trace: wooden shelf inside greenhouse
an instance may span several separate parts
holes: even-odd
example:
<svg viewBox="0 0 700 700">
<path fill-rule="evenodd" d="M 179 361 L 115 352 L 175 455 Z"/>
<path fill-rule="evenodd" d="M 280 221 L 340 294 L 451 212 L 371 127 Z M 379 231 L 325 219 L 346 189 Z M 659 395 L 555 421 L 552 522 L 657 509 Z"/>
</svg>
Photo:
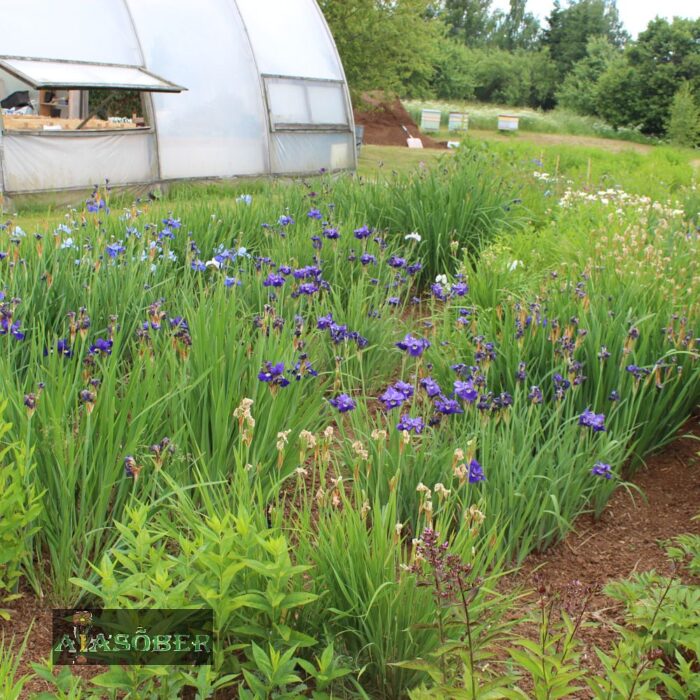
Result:
<svg viewBox="0 0 700 700">
<path fill-rule="evenodd" d="M 76 130 L 82 119 L 68 119 L 36 115 L 7 115 L 2 116 L 4 131 L 42 131 L 57 130 L 70 131 Z M 120 130 L 140 128 L 144 128 L 145 125 L 132 122 L 113 122 L 93 117 L 81 130 Z"/>
</svg>

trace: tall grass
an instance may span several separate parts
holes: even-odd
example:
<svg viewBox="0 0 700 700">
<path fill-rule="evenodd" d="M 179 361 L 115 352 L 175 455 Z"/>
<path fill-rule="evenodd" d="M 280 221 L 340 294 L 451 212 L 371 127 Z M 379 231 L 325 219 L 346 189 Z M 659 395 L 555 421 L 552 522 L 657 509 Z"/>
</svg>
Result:
<svg viewBox="0 0 700 700">
<path fill-rule="evenodd" d="M 627 141 L 645 144 L 656 144 L 658 140 L 646 136 L 639 131 L 625 127 L 616 129 L 599 119 L 594 117 L 580 115 L 561 109 L 557 109 L 545 112 L 524 107 L 514 107 L 468 102 L 448 102 L 432 101 L 426 102 L 409 100 L 404 103 L 413 120 L 420 125 L 422 109 L 441 110 L 441 126 L 447 129 L 450 112 L 469 113 L 469 129 L 495 131 L 499 114 L 512 114 L 520 117 L 519 128 L 523 132 L 564 134 L 582 136 L 590 136 Z"/>
</svg>

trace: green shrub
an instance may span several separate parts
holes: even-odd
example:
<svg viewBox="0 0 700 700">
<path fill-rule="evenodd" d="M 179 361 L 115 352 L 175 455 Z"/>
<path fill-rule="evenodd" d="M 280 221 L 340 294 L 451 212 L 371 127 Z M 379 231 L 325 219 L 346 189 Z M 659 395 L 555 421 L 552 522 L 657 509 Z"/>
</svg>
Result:
<svg viewBox="0 0 700 700">
<path fill-rule="evenodd" d="M 32 537 L 38 530 L 36 522 L 42 511 L 41 496 L 37 494 L 36 487 L 32 480 L 33 467 L 29 465 L 26 449 L 15 443 L 0 449 L 0 604 L 9 602 L 19 597 L 17 590 L 23 569 L 26 565 L 32 571 Z M 0 420 L 0 441 L 12 427 Z M 9 619 L 10 611 L 0 608 L 0 618 Z M 6 403 L 0 407 L 0 416 L 4 411 Z"/>
<path fill-rule="evenodd" d="M 673 98 L 668 123 L 667 132 L 670 142 L 679 146 L 693 147 L 700 143 L 700 109 L 693 94 L 690 83 L 686 82 L 678 90 Z"/>
</svg>

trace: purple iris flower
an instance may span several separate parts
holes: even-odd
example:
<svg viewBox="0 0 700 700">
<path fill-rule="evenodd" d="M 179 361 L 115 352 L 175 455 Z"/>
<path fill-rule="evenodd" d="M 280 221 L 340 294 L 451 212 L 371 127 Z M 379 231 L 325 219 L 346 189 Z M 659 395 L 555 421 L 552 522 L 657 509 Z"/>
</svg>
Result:
<svg viewBox="0 0 700 700">
<path fill-rule="evenodd" d="M 284 363 L 282 362 L 274 364 L 268 361 L 264 363 L 263 367 L 258 375 L 258 379 L 263 382 L 273 385 L 284 387 L 288 385 L 289 381 L 284 376 Z"/>
<path fill-rule="evenodd" d="M 172 329 L 174 329 L 179 332 L 182 331 L 189 332 L 189 327 L 187 322 L 184 318 L 180 316 L 175 316 L 177 317 L 170 318 L 169 321 Z"/>
<path fill-rule="evenodd" d="M 526 363 L 520 362 L 518 366 L 518 370 L 515 376 L 518 381 L 524 382 L 527 377 L 526 367 Z"/>
<path fill-rule="evenodd" d="M 395 268 L 402 268 L 406 266 L 406 259 L 393 255 L 388 259 L 388 265 Z"/>
<path fill-rule="evenodd" d="M 444 289 L 442 285 L 438 283 L 434 283 L 431 287 L 431 292 L 435 298 L 441 301 L 445 301 L 447 298 L 445 294 Z"/>
<path fill-rule="evenodd" d="M 304 283 L 299 286 L 297 290 L 298 294 L 312 295 L 319 290 L 319 286 L 313 282 L 308 283 Z"/>
<path fill-rule="evenodd" d="M 465 296 L 469 291 L 469 287 L 467 283 L 463 282 L 458 282 L 452 285 L 451 290 L 452 295 L 460 297 Z"/>
<path fill-rule="evenodd" d="M 97 354 L 110 355 L 112 351 L 113 341 L 108 339 L 98 338 L 94 344 L 89 347 L 89 353 L 93 355 Z"/>
<path fill-rule="evenodd" d="M 431 377 L 427 377 L 422 379 L 420 383 L 422 388 L 426 391 L 427 395 L 431 398 L 441 395 L 441 389 L 438 383 Z"/>
<path fill-rule="evenodd" d="M 339 344 L 350 337 L 347 326 L 344 324 L 338 324 L 333 321 L 328 328 L 331 339 L 335 344 Z"/>
<path fill-rule="evenodd" d="M 615 402 L 620 400 L 620 396 L 618 392 L 614 389 L 609 393 L 608 400 L 612 402 Z"/>
<path fill-rule="evenodd" d="M 408 274 L 412 275 L 416 273 L 422 269 L 422 265 L 420 262 L 416 262 L 407 266 L 406 270 Z"/>
<path fill-rule="evenodd" d="M 414 386 L 406 382 L 401 381 L 397 381 L 394 385 L 394 389 L 402 393 L 405 398 L 409 399 L 413 396 L 414 392 Z"/>
<path fill-rule="evenodd" d="M 454 392 L 457 397 L 472 404 L 478 397 L 478 392 L 475 387 L 472 380 L 469 379 L 465 381 L 460 381 L 458 380 L 454 382 Z"/>
<path fill-rule="evenodd" d="M 340 235 L 338 229 L 333 227 L 323 229 L 323 236 L 330 240 L 335 240 L 339 239 Z"/>
<path fill-rule="evenodd" d="M 367 265 L 371 263 L 376 265 L 377 259 L 376 261 L 376 256 L 373 255 L 368 253 L 363 253 L 361 257 L 360 256 L 360 261 L 362 265 Z"/>
<path fill-rule="evenodd" d="M 162 223 L 167 227 L 173 229 L 179 229 L 181 226 L 181 222 L 179 219 L 175 219 L 171 217 L 162 220 Z"/>
<path fill-rule="evenodd" d="M 117 242 L 118 243 L 113 243 L 106 246 L 106 251 L 110 258 L 116 258 L 119 254 L 124 252 L 126 249 L 121 243 Z"/>
<path fill-rule="evenodd" d="M 372 234 L 372 230 L 366 225 L 364 225 L 360 228 L 354 230 L 354 236 L 360 240 L 368 238 Z"/>
<path fill-rule="evenodd" d="M 267 278 L 263 282 L 263 286 L 268 287 L 279 287 L 283 286 L 285 282 L 285 278 L 281 275 L 276 273 L 269 273 Z"/>
<path fill-rule="evenodd" d="M 400 391 L 393 387 L 389 387 L 378 399 L 384 404 L 385 408 L 389 410 L 401 406 L 407 397 Z"/>
<path fill-rule="evenodd" d="M 596 414 L 589 409 L 586 409 L 579 417 L 578 425 L 591 428 L 595 432 L 603 432 L 606 430 L 604 422 L 605 422 L 605 414 Z"/>
<path fill-rule="evenodd" d="M 57 342 L 57 349 L 58 353 L 64 356 L 69 358 L 73 356 L 73 352 L 70 347 L 68 340 L 64 339 L 59 339 Z"/>
<path fill-rule="evenodd" d="M 541 389 L 537 386 L 532 386 L 530 391 L 528 395 L 528 399 L 530 399 L 533 404 L 541 404 L 543 401 L 543 395 Z"/>
<path fill-rule="evenodd" d="M 596 462 L 591 470 L 591 473 L 593 476 L 602 477 L 608 480 L 612 478 L 612 474 L 611 465 L 604 463 L 600 462 Z"/>
<path fill-rule="evenodd" d="M 323 217 L 321 211 L 316 208 L 312 208 L 312 209 L 308 211 L 307 216 L 308 218 L 312 219 L 321 220 Z"/>
<path fill-rule="evenodd" d="M 403 340 L 396 343 L 396 346 L 400 349 L 407 352 L 414 357 L 420 357 L 426 349 L 430 347 L 430 343 L 427 339 L 421 338 L 414 338 L 411 334 L 407 334 Z"/>
<path fill-rule="evenodd" d="M 387 300 L 387 304 L 391 306 L 398 306 L 400 303 L 400 298 L 398 297 L 389 297 Z"/>
<path fill-rule="evenodd" d="M 0 335 L 7 335 L 8 333 L 14 337 L 18 341 L 24 340 L 26 334 L 20 330 L 21 322 L 18 320 L 10 324 L 10 318 L 3 316 L 0 321 Z"/>
<path fill-rule="evenodd" d="M 325 330 L 330 328 L 333 323 L 333 318 L 332 313 L 327 314 L 329 315 L 319 317 L 317 321 L 317 328 L 320 330 Z"/>
<path fill-rule="evenodd" d="M 226 276 L 224 280 L 224 285 L 229 288 L 233 286 L 241 286 L 241 283 L 242 284 L 240 280 L 234 277 L 230 277 Z"/>
<path fill-rule="evenodd" d="M 81 390 L 79 393 L 79 398 L 82 403 L 89 404 L 94 403 L 96 398 L 96 393 L 88 390 Z"/>
<path fill-rule="evenodd" d="M 289 216 L 285 215 L 283 215 L 279 217 L 278 222 L 279 225 L 285 227 L 291 225 L 295 223 L 293 219 Z"/>
<path fill-rule="evenodd" d="M 462 414 L 464 411 L 456 400 L 448 399 L 443 396 L 441 396 L 434 401 L 434 405 L 437 412 L 445 415 Z"/>
<path fill-rule="evenodd" d="M 352 398 L 346 394 L 343 393 L 334 398 L 329 400 L 329 403 L 341 413 L 348 412 L 355 409 L 356 405 Z"/>
<path fill-rule="evenodd" d="M 415 434 L 421 434 L 424 428 L 424 420 L 420 417 L 412 418 L 407 414 L 403 414 L 397 426 L 397 430 L 402 431 L 415 432 Z"/>
<path fill-rule="evenodd" d="M 477 483 L 486 480 L 485 477 L 482 466 L 480 464 L 476 459 L 472 459 L 469 465 L 469 475 L 468 477 L 469 483 Z"/>
</svg>

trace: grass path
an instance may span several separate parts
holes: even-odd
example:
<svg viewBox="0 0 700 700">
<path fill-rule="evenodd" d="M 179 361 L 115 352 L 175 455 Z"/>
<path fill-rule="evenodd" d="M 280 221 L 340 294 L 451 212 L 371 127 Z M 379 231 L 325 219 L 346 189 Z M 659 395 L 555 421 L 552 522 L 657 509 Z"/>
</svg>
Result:
<svg viewBox="0 0 700 700">
<path fill-rule="evenodd" d="M 596 137 L 565 134 L 553 134 L 534 132 L 520 132 L 513 134 L 482 130 L 471 130 L 467 133 L 473 138 L 482 140 L 506 142 L 512 141 L 517 142 L 527 141 L 531 143 L 549 146 L 556 145 L 579 146 L 600 148 L 607 151 L 615 153 L 628 150 L 643 154 L 647 154 L 653 150 L 654 146 L 627 141 Z"/>
</svg>

